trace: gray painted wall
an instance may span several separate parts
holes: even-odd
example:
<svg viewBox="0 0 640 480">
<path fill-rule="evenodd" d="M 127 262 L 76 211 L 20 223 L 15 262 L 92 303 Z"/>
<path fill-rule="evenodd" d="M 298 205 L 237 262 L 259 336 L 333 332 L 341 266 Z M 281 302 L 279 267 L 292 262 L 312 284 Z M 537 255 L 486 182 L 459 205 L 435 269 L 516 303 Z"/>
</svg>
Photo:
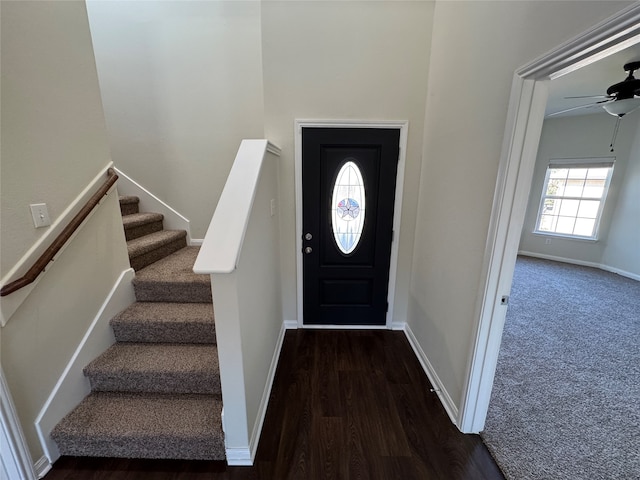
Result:
<svg viewBox="0 0 640 480">
<path fill-rule="evenodd" d="M 627 208 L 620 209 L 621 203 L 629 206 L 634 192 L 634 182 L 629 180 L 629 173 L 633 171 L 638 162 L 637 152 L 633 153 L 631 148 L 634 144 L 640 119 L 640 112 L 633 112 L 622 120 L 614 151 L 612 154 L 609 147 L 615 123 L 615 117 L 605 113 L 550 119 L 545 120 L 541 137 L 528 206 L 520 244 L 521 251 L 597 264 L 605 263 L 605 252 L 613 248 L 620 252 L 632 250 L 630 244 L 633 236 L 626 225 L 638 225 L 638 217 L 633 217 L 633 209 Z M 537 216 L 542 188 L 548 163 L 553 158 L 608 157 L 615 156 L 614 172 L 603 212 L 598 241 L 580 240 L 533 233 Z M 545 244 L 546 239 L 550 240 L 551 244 Z M 640 203 L 640 197 L 636 198 L 636 203 Z M 616 228 L 612 228 L 614 217 Z"/>
</svg>

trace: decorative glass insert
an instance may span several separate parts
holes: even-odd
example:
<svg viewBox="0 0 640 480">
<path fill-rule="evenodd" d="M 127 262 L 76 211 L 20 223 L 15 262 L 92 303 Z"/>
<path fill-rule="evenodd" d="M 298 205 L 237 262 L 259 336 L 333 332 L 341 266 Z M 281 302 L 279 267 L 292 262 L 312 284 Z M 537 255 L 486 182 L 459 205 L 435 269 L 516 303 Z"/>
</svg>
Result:
<svg viewBox="0 0 640 480">
<path fill-rule="evenodd" d="M 345 254 L 349 254 L 354 251 L 360 240 L 364 225 L 365 215 L 365 189 L 361 171 L 351 159 L 347 159 L 339 171 L 334 185 L 330 210 L 333 232 L 336 243 L 340 251 Z"/>
</svg>

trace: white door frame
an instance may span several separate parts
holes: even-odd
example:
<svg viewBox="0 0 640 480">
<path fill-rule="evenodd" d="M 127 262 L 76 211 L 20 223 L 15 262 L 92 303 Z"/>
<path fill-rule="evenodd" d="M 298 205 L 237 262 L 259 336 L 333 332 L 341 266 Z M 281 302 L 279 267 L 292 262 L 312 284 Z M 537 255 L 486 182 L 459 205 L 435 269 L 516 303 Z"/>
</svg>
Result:
<svg viewBox="0 0 640 480">
<path fill-rule="evenodd" d="M 480 288 L 476 313 L 478 320 L 474 338 L 473 353 L 468 369 L 467 380 L 459 408 L 458 427 L 464 433 L 477 433 L 483 430 L 490 399 L 507 307 L 501 305 L 501 297 L 509 294 L 525 215 L 548 94 L 548 82 L 623 49 L 640 41 L 640 5 L 636 3 L 516 71 L 513 80 L 506 126 L 483 266 L 484 282 Z"/>
<path fill-rule="evenodd" d="M 298 328 L 340 328 L 369 329 L 376 328 L 399 329 L 404 328 L 404 322 L 394 322 L 393 317 L 399 246 L 399 237 L 404 181 L 404 175 L 409 121 L 326 120 L 307 120 L 295 119 L 295 164 L 296 246 L 297 292 L 297 314 Z M 398 129 L 400 133 L 399 145 L 400 149 L 397 170 L 394 206 L 393 229 L 394 233 L 392 243 L 388 290 L 388 307 L 385 326 L 373 326 L 359 325 L 355 326 L 335 325 L 303 325 L 303 282 L 302 225 L 302 128 L 375 128 Z"/>
<path fill-rule="evenodd" d="M 3 454 L 0 460 L 0 476 L 6 474 L 9 479 L 13 478 L 25 480 L 34 480 L 38 477 L 16 412 L 2 368 L 0 366 L 0 442 Z"/>
</svg>

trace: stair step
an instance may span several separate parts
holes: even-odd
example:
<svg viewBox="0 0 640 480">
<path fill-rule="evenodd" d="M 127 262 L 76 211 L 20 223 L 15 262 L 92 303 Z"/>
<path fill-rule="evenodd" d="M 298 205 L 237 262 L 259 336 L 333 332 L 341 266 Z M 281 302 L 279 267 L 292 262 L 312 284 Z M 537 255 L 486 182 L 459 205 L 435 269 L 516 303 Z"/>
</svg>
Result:
<svg viewBox="0 0 640 480">
<path fill-rule="evenodd" d="M 186 247 L 186 231 L 182 230 L 163 230 L 128 241 L 127 246 L 131 266 L 137 271 L 185 247 Z"/>
<path fill-rule="evenodd" d="M 116 343 L 101 355 L 84 368 L 84 373 L 90 380 L 92 391 L 169 393 L 221 394 L 217 349 L 215 345 L 122 343 Z"/>
<path fill-rule="evenodd" d="M 119 198 L 121 213 L 123 216 L 138 213 L 139 211 L 139 197 L 135 196 L 127 195 L 120 195 Z"/>
<path fill-rule="evenodd" d="M 139 302 L 202 303 L 212 303 L 212 297 L 210 275 L 194 274 L 192 270 L 200 247 L 186 247 L 136 272 L 136 276 L 133 281 L 136 297 Z"/>
<path fill-rule="evenodd" d="M 118 342 L 179 343 L 216 344 L 213 305 L 205 303 L 175 303 L 153 302 L 136 302 L 113 318 L 110 323 Z"/>
<path fill-rule="evenodd" d="M 221 422 L 222 404 L 218 396 L 210 395 L 172 395 L 116 393 L 92 393 L 81 402 L 79 406 L 63 419 L 53 430 L 52 437 L 56 442 L 62 455 L 77 456 L 202 460 L 221 460 L 226 457 Z"/>
<path fill-rule="evenodd" d="M 127 241 L 131 240 L 163 230 L 163 215 L 158 213 L 136 213 L 124 216 L 123 217 L 123 224 L 125 232 L 125 237 Z"/>
</svg>

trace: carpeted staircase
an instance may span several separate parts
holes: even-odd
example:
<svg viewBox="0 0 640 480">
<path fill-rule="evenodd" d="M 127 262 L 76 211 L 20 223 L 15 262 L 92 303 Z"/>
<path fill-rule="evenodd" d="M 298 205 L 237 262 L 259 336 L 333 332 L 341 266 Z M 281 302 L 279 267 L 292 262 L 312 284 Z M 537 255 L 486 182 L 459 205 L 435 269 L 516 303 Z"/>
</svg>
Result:
<svg viewBox="0 0 640 480">
<path fill-rule="evenodd" d="M 220 460 L 225 458 L 224 440 L 221 423 L 222 404 L 210 281 L 209 276 L 193 274 L 192 270 L 198 251 L 198 247 L 187 247 L 185 231 L 163 230 L 163 215 L 139 212 L 137 197 L 119 197 L 131 265 L 137 272 L 133 282 L 137 302 L 110 320 L 117 342 L 83 369 L 91 384 L 91 393 L 53 429 L 52 435 L 62 455 L 112 457 Z"/>
</svg>

